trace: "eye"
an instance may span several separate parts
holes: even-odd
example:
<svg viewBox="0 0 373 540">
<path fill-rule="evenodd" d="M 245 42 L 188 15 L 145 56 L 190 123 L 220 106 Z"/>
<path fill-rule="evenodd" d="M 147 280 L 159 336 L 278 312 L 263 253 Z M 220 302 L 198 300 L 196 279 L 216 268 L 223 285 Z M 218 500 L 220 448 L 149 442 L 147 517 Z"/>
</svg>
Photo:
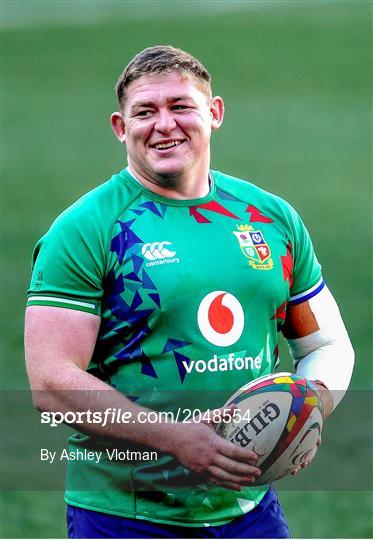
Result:
<svg viewBox="0 0 373 540">
<path fill-rule="evenodd" d="M 182 105 L 178 104 L 179 105 L 174 105 L 172 108 L 172 109 L 177 111 L 178 110 L 182 110 L 189 109 L 190 107 L 186 105 Z"/>
<path fill-rule="evenodd" d="M 148 110 L 141 110 L 143 111 L 139 111 L 136 115 L 136 116 L 141 117 L 146 117 L 150 115 L 151 113 L 152 115 L 152 111 Z"/>
</svg>

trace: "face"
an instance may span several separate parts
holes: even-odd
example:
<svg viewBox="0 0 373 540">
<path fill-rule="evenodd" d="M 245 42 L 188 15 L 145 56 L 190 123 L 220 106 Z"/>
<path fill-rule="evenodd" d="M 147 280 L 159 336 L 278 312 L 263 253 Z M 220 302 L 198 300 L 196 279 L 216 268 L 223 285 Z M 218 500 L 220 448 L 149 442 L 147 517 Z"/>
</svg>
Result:
<svg viewBox="0 0 373 540">
<path fill-rule="evenodd" d="M 166 74 L 142 76 L 128 85 L 124 113 L 114 113 L 111 119 L 113 128 L 119 140 L 126 143 L 129 166 L 146 180 L 165 185 L 175 186 L 189 175 L 201 174 L 209 169 L 211 132 L 222 124 L 224 106 L 220 97 L 209 98 L 197 80 L 191 77 L 184 77 L 177 71 Z"/>
</svg>

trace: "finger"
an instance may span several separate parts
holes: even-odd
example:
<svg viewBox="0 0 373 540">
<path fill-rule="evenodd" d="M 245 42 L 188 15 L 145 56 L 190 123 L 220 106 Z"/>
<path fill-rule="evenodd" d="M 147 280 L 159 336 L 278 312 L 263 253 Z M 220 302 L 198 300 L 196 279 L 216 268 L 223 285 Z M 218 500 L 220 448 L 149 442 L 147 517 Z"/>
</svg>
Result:
<svg viewBox="0 0 373 540">
<path fill-rule="evenodd" d="M 228 441 L 227 441 L 220 437 L 216 444 L 216 449 L 222 454 L 234 460 L 235 460 L 250 464 L 257 463 L 258 457 L 256 453 L 248 449 L 239 447 Z"/>
<path fill-rule="evenodd" d="M 317 442 L 316 445 L 318 448 L 321 444 L 322 440 L 321 434 L 320 434 Z"/>
<path fill-rule="evenodd" d="M 208 468 L 208 472 L 210 473 L 210 478 L 221 483 L 227 482 L 239 485 L 240 486 L 248 486 L 252 485 L 255 481 L 255 477 L 251 475 L 249 476 L 243 476 L 231 474 L 224 470 L 219 467 L 213 465 Z"/>
<path fill-rule="evenodd" d="M 300 469 L 300 467 L 298 467 L 294 469 L 291 473 L 292 477 L 293 476 L 297 475 Z"/>
<path fill-rule="evenodd" d="M 214 459 L 214 464 L 224 470 L 231 474 L 234 474 L 242 476 L 260 476 L 260 469 L 254 466 L 253 461 L 250 465 L 233 460 L 220 454 Z"/>
</svg>

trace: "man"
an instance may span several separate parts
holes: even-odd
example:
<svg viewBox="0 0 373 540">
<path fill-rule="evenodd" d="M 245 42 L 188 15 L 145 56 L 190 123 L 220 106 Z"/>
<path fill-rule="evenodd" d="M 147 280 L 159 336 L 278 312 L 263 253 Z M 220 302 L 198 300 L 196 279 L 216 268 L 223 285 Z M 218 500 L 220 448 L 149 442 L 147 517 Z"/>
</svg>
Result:
<svg viewBox="0 0 373 540">
<path fill-rule="evenodd" d="M 299 373 L 316 382 L 327 416 L 348 388 L 353 364 L 353 352 L 336 304 L 326 287 L 308 234 L 298 214 L 285 202 L 251 184 L 210 169 L 210 141 L 212 132 L 221 126 L 224 113 L 223 99 L 212 96 L 210 75 L 198 60 L 186 52 L 164 45 L 143 50 L 127 65 L 116 86 L 120 109 L 110 119 L 116 137 L 127 147 L 128 167 L 85 196 L 63 213 L 36 246 L 26 319 L 26 360 L 36 407 L 44 411 L 126 411 L 132 420 L 126 422 L 77 424 L 78 433 L 69 438 L 69 450 L 78 455 L 79 450 L 102 452 L 101 458 L 69 461 L 66 497 L 70 537 L 256 537 L 289 537 L 289 532 L 273 488 L 254 486 L 260 471 L 256 465 L 256 455 L 216 436 L 212 419 L 194 412 L 219 408 L 243 383 L 272 372 L 278 363 L 277 333 L 280 328 L 288 340 Z M 157 459 L 114 460 L 106 449 L 156 449 Z M 170 421 L 161 421 L 161 411 L 174 413 Z M 220 419 L 233 412 L 220 410 Z"/>
</svg>

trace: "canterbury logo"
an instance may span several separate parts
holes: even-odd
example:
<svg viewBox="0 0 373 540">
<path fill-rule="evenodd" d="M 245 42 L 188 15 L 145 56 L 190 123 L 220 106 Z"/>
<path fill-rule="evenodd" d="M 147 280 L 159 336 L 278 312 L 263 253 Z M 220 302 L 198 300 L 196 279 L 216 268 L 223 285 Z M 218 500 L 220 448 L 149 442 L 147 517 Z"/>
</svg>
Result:
<svg viewBox="0 0 373 540">
<path fill-rule="evenodd" d="M 142 253 L 145 258 L 151 261 L 161 260 L 166 259 L 172 258 L 176 255 L 176 251 L 172 251 L 165 246 L 172 246 L 172 243 L 167 241 L 163 241 L 159 242 L 148 243 L 144 244 L 142 248 Z"/>
</svg>

